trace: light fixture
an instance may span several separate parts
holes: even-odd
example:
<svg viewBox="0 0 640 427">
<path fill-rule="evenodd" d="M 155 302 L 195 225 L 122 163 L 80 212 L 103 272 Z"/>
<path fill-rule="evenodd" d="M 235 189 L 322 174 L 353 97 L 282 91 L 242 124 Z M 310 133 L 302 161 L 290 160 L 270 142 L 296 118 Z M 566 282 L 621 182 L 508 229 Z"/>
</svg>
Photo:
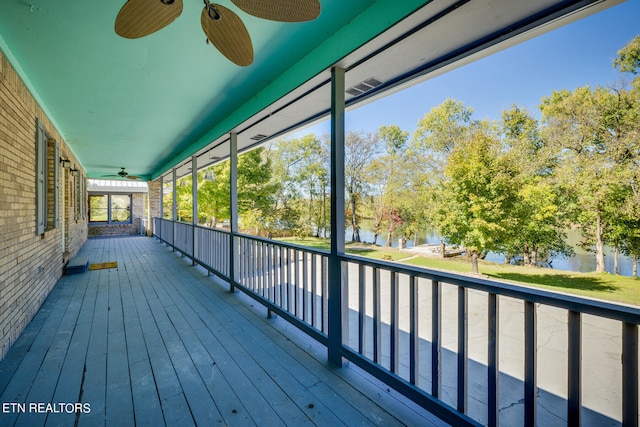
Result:
<svg viewBox="0 0 640 427">
<path fill-rule="evenodd" d="M 61 159 L 61 161 L 63 168 L 68 169 L 71 167 L 71 163 L 70 160 L 66 159 Z"/>
<path fill-rule="evenodd" d="M 213 181 L 215 180 L 215 176 L 213 171 L 212 169 L 208 169 L 205 175 L 205 180 L 208 181 Z"/>
<path fill-rule="evenodd" d="M 80 175 L 80 174 L 79 170 L 74 169 L 71 171 L 73 176 L 77 176 L 76 177 Z"/>
</svg>

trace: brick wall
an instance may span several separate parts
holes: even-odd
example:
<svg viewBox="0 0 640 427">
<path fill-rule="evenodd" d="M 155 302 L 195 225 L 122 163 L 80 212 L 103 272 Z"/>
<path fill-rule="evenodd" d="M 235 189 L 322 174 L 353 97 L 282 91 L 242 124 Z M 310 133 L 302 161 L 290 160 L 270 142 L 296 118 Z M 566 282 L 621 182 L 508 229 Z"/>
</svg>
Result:
<svg viewBox="0 0 640 427">
<path fill-rule="evenodd" d="M 73 177 L 69 171 L 61 172 L 59 178 L 59 189 L 65 184 L 65 197 L 60 199 L 59 213 L 60 221 L 59 226 L 36 236 L 36 162 L 36 118 L 42 122 L 48 134 L 59 142 L 60 156 L 70 160 L 73 166 L 84 174 L 78 162 L 4 55 L 0 51 L 0 358 L 2 358 L 38 310 L 51 290 L 63 273 L 65 259 L 76 254 L 86 240 L 87 232 L 86 219 L 74 218 Z"/>
<path fill-rule="evenodd" d="M 159 181 L 152 181 L 148 183 L 148 189 L 149 193 L 148 202 L 148 234 L 152 236 L 153 230 L 153 217 L 160 217 L 160 209 L 161 205 L 160 200 L 160 193 L 161 187 Z"/>
</svg>

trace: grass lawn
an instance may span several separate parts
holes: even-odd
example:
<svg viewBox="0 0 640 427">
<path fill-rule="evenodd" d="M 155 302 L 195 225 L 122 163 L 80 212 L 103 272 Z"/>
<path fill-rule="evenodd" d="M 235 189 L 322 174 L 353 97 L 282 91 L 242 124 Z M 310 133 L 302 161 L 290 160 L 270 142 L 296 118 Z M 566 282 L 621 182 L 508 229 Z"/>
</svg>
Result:
<svg viewBox="0 0 640 427">
<path fill-rule="evenodd" d="M 392 248 L 388 248 L 361 243 L 346 243 L 346 252 L 349 254 L 373 258 L 382 260 L 397 261 L 411 257 L 412 255 L 404 253 Z M 307 238 L 288 237 L 275 239 L 284 242 L 322 250 L 330 251 L 330 243 L 329 239 L 315 238 L 311 237 Z"/>
<path fill-rule="evenodd" d="M 480 261 L 479 269 L 480 273 L 493 279 L 555 291 L 635 305 L 640 305 L 640 280 L 625 276 L 618 276 L 606 273 L 584 273 L 550 269 L 498 264 Z M 410 254 L 401 252 L 396 249 L 370 245 L 347 243 L 346 248 L 346 253 L 378 259 L 394 260 L 403 264 L 460 273 L 471 273 L 471 261 L 461 258 L 446 259 L 419 257 L 414 257 Z M 284 238 L 279 240 L 290 243 L 329 251 L 329 240 L 313 238 Z"/>
<path fill-rule="evenodd" d="M 550 290 L 629 304 L 640 305 L 640 280 L 625 276 L 614 275 L 606 273 L 584 273 L 560 270 L 499 264 L 480 261 L 479 267 L 480 273 L 493 279 Z M 406 264 L 449 271 L 467 273 L 471 272 L 471 262 L 465 259 L 435 259 L 421 257 L 407 260 Z"/>
</svg>

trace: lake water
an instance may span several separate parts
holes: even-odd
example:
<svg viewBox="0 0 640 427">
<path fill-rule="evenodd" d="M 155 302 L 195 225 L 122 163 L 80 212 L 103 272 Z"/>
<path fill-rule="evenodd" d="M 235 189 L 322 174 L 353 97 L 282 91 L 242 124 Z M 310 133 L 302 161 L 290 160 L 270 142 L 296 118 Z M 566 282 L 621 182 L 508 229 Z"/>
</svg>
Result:
<svg viewBox="0 0 640 427">
<path fill-rule="evenodd" d="M 573 231 L 568 234 L 568 242 L 574 249 L 576 255 L 569 257 L 556 256 L 551 258 L 551 267 L 555 269 L 582 272 L 590 272 L 595 271 L 596 264 L 595 253 L 589 252 L 577 246 L 580 236 L 577 231 Z M 416 241 L 410 239 L 406 244 L 407 247 L 424 244 L 437 244 L 441 242 L 440 236 L 432 230 L 428 230 L 418 235 Z M 620 275 L 631 276 L 633 260 L 629 257 L 618 255 L 618 271 Z M 612 248 L 605 247 L 605 267 L 607 272 L 613 273 L 614 263 L 614 257 Z M 374 234 L 370 229 L 364 228 L 360 230 L 360 237 L 363 242 L 373 242 Z M 504 263 L 504 255 L 497 253 L 490 252 L 487 256 L 485 260 L 497 263 Z M 377 237 L 377 245 L 383 245 L 386 243 L 386 232 Z M 351 228 L 346 229 L 346 241 L 351 241 Z M 399 242 L 395 238 L 392 242 L 392 247 L 397 247 Z"/>
</svg>

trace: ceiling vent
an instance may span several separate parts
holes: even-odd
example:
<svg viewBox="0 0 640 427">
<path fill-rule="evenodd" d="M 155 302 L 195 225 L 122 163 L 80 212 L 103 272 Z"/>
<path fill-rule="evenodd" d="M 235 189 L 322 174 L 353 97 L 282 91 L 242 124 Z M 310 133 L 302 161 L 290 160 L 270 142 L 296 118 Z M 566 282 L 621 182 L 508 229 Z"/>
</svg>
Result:
<svg viewBox="0 0 640 427">
<path fill-rule="evenodd" d="M 267 136 L 267 135 L 262 134 L 258 134 L 250 138 L 251 140 L 258 141 L 262 140 L 268 137 Z"/>
<path fill-rule="evenodd" d="M 347 93 L 354 96 L 358 96 L 369 91 L 374 88 L 379 86 L 383 83 L 375 77 L 371 77 L 353 86 L 346 90 Z"/>
</svg>

